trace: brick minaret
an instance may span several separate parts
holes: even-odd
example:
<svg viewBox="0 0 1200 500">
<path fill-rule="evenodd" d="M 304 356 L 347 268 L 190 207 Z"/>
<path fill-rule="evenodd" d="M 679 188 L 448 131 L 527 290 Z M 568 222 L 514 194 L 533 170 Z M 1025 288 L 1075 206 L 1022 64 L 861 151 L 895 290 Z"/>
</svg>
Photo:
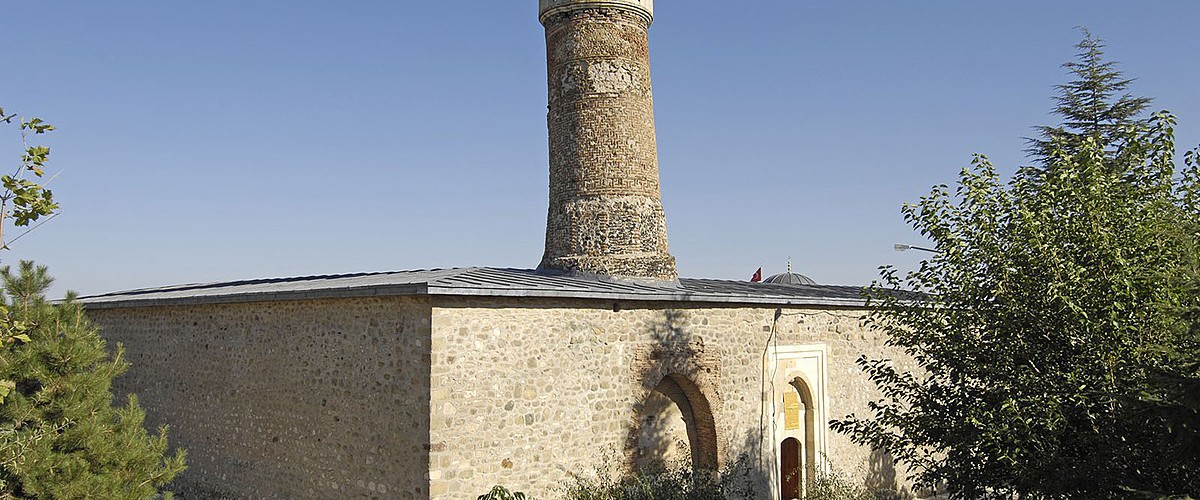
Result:
<svg viewBox="0 0 1200 500">
<path fill-rule="evenodd" d="M 548 68 L 550 187 L 545 253 L 538 269 L 668 281 L 678 279 L 674 259 L 668 252 L 665 215 L 661 205 L 648 47 L 648 30 L 653 18 L 653 0 L 539 0 L 540 19 L 546 30 Z"/>
</svg>

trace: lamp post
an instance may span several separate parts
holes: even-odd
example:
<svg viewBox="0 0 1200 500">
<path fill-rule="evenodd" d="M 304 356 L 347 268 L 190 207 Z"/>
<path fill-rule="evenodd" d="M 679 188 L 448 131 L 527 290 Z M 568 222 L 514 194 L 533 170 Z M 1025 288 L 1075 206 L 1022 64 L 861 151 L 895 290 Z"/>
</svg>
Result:
<svg viewBox="0 0 1200 500">
<path fill-rule="evenodd" d="M 907 244 L 895 243 L 894 246 L 894 250 L 900 252 L 910 250 L 918 250 L 933 253 L 941 253 L 937 250 L 918 246 L 909 245 Z"/>
</svg>

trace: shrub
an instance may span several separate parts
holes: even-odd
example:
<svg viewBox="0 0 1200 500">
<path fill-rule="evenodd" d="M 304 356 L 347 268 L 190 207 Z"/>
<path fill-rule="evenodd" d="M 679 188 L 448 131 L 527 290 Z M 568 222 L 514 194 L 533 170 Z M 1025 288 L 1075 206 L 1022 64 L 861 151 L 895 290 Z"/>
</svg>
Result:
<svg viewBox="0 0 1200 500">
<path fill-rule="evenodd" d="M 477 497 L 477 500 L 526 500 L 526 495 L 521 492 L 513 492 L 502 486 L 496 484 L 489 493 Z"/>
<path fill-rule="evenodd" d="M 742 455 L 733 463 L 719 471 L 693 469 L 690 458 L 677 463 L 661 463 L 641 468 L 629 474 L 614 474 L 609 466 L 597 471 L 594 479 L 575 476 L 574 482 L 566 488 L 564 497 L 568 500 L 726 500 L 757 499 L 755 485 L 762 482 L 762 477 L 752 465 L 749 455 Z"/>
</svg>

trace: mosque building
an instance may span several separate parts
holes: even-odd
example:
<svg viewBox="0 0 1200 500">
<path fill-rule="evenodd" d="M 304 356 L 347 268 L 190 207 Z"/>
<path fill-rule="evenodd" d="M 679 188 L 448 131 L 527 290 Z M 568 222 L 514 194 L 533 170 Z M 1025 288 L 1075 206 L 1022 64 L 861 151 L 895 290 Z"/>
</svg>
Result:
<svg viewBox="0 0 1200 500">
<path fill-rule="evenodd" d="M 85 297 L 86 310 L 110 342 L 123 344 L 132 369 L 116 382 L 118 393 L 137 393 L 151 426 L 170 425 L 171 444 L 188 450 L 189 466 L 174 484 L 179 498 L 284 498 L 473 499 L 498 483 L 540 498 L 551 498 L 572 476 L 634 467 L 657 460 L 685 459 L 702 468 L 748 467 L 747 480 L 767 499 L 801 498 L 820 472 L 832 468 L 877 484 L 897 481 L 887 459 L 828 430 L 827 421 L 866 409 L 876 390 L 854 363 L 862 355 L 903 360 L 905 355 L 861 323 L 866 310 L 860 287 L 821 285 L 791 270 L 759 282 L 680 278 L 667 244 L 666 217 L 660 194 L 648 41 L 654 0 L 540 0 L 539 15 L 546 34 L 548 69 L 549 195 L 545 250 L 537 269 L 474 267 L 266 279 L 160 287 Z"/>
</svg>

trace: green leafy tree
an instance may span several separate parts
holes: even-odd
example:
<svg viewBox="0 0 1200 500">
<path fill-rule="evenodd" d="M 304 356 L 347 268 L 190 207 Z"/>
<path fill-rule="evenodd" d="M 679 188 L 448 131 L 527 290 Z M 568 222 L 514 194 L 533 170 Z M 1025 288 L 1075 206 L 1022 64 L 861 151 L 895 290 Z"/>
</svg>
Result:
<svg viewBox="0 0 1200 500">
<path fill-rule="evenodd" d="M 0 273 L 0 498 L 63 499 L 148 499 L 160 496 L 158 490 L 184 468 L 184 452 L 166 458 L 166 428 L 151 437 L 143 427 L 145 416 L 132 395 L 124 407 L 112 407 L 111 381 L 127 368 L 120 348 L 110 357 L 100 336 L 71 295 L 59 304 L 47 303 L 43 294 L 52 281 L 45 269 L 23 261 L 16 275 L 5 266 Z M 37 118 L 19 118 L 0 109 L 0 124 L 19 124 L 22 153 L 12 174 L 0 176 L 0 251 L 29 231 L 7 240 L 4 229 L 9 225 L 33 229 L 58 213 L 59 207 L 43 179 L 50 149 L 42 145 L 30 145 L 30 137 L 53 131 L 54 127 Z"/>
<path fill-rule="evenodd" d="M 943 486 L 953 498 L 1131 498 L 1200 493 L 1200 453 L 1196 453 L 1200 291 L 1196 262 L 1200 239 L 1200 166 L 1194 150 L 1176 165 L 1173 116 L 1162 112 L 1142 121 L 1134 116 L 1149 100 L 1112 96 L 1129 82 L 1099 59 L 1099 42 L 1089 36 L 1083 41 L 1080 66 L 1068 65 L 1081 79 L 1065 86 L 1057 112 L 1067 118 L 1064 127 L 1044 129 L 1047 139 L 1032 151 L 1039 164 L 1004 182 L 986 157 L 978 156 L 960 175 L 954 191 L 944 184 L 902 211 L 907 222 L 934 243 L 937 252 L 907 274 L 886 267 L 867 293 L 872 310 L 867 323 L 889 335 L 889 344 L 902 348 L 921 368 L 915 372 L 898 371 L 889 360 L 861 358 L 858 362 L 882 393 L 867 415 L 851 415 L 830 425 L 854 441 L 889 451 L 923 487 Z"/>
<path fill-rule="evenodd" d="M 54 130 L 53 126 L 38 118 L 20 118 L 15 114 L 9 114 L 0 106 L 0 123 L 10 125 L 16 119 L 19 126 L 22 151 L 19 161 L 12 174 L 0 176 L 0 250 L 7 249 L 4 230 L 10 219 L 15 227 L 26 227 L 42 218 L 56 216 L 59 208 L 45 182 L 38 182 L 45 174 L 45 168 L 50 152 L 49 147 L 29 144 L 29 134 L 40 135 Z M 25 333 L 26 325 L 12 321 L 7 311 L 0 307 L 0 350 L 19 342 L 28 342 L 29 338 Z M 4 401 L 14 386 L 13 380 L 0 379 L 0 404 Z"/>
<path fill-rule="evenodd" d="M 3 188 L 0 192 L 0 248 L 7 248 L 7 243 L 4 237 L 4 226 L 10 218 L 16 227 L 26 227 L 43 217 L 56 215 L 59 207 L 53 198 L 52 193 L 40 180 L 45 174 L 46 163 L 51 149 L 42 145 L 30 145 L 28 134 L 41 135 L 56 129 L 39 118 L 18 118 L 16 114 L 8 114 L 0 107 L 0 122 L 11 125 L 14 119 L 18 119 L 21 138 L 22 152 L 19 163 L 14 169 L 14 173 L 0 176 L 0 184 Z"/>
<path fill-rule="evenodd" d="M 0 376 L 16 381 L 15 389 L 0 410 L 0 498 L 63 499 L 151 499 L 185 467 L 182 450 L 168 458 L 166 429 L 161 427 L 156 435 L 149 435 L 143 427 L 145 414 L 131 395 L 124 408 L 112 406 L 111 381 L 128 367 L 120 348 L 110 357 L 96 327 L 85 317 L 82 307 L 69 296 L 61 303 L 47 303 L 43 294 L 52 282 L 44 267 L 37 267 L 24 260 L 15 274 L 6 267 L 0 270 L 7 306 L 15 321 L 25 324 L 31 341 L 7 348 L 0 360 Z"/>
</svg>

